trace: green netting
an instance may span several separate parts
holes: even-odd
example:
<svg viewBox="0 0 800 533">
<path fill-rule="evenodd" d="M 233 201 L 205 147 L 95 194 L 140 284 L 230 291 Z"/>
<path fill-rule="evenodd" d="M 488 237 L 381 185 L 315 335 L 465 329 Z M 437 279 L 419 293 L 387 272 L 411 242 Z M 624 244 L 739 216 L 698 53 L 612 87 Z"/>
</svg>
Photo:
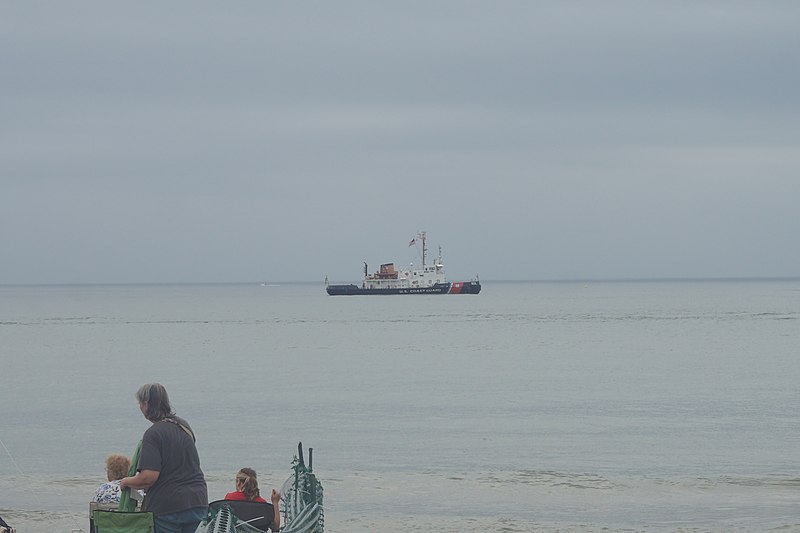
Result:
<svg viewBox="0 0 800 533">
<path fill-rule="evenodd" d="M 309 465 L 305 464 L 302 447 L 302 442 L 298 446 L 298 453 L 293 462 L 293 475 L 283 483 L 281 491 L 284 502 L 284 514 L 286 523 L 282 530 L 283 533 L 322 533 L 324 529 L 323 494 L 322 486 L 312 471 L 312 461 L 311 449 L 309 449 Z"/>
<path fill-rule="evenodd" d="M 140 512 L 125 512 L 97 510 L 93 512 L 93 520 L 97 533 L 153 533 L 154 527 L 154 521 L 152 513 Z"/>
</svg>

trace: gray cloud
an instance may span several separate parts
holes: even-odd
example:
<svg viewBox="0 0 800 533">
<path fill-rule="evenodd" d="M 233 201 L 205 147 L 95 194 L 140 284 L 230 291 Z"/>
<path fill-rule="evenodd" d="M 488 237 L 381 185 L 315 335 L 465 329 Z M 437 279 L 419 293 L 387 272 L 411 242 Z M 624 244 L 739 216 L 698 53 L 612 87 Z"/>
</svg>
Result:
<svg viewBox="0 0 800 533">
<path fill-rule="evenodd" d="M 450 2 L 387 4 L 368 2 L 267 4 L 139 3 L 135 4 L 18 2 L 0 6 L 0 67 L 6 74 L 0 89 L 0 243 L 4 251 L 0 283 L 296 280 L 357 279 L 361 261 L 405 260 L 407 240 L 421 228 L 444 245 L 450 275 L 480 275 L 486 279 L 778 276 L 798 275 L 796 198 L 800 197 L 798 142 L 798 7 L 794 3 Z"/>
</svg>

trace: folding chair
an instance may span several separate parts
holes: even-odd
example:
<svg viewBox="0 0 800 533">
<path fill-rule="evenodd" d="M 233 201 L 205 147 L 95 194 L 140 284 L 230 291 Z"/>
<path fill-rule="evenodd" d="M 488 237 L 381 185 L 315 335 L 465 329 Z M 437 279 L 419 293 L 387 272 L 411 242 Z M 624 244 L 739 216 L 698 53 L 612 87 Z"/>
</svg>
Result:
<svg viewBox="0 0 800 533">
<path fill-rule="evenodd" d="M 253 527 L 261 531 L 269 531 L 273 525 L 274 511 L 273 505 L 269 503 L 246 501 L 218 500 L 209 504 L 209 508 L 213 512 L 217 511 L 222 505 L 228 505 L 236 518 L 239 522 L 244 522 Z"/>
<path fill-rule="evenodd" d="M 101 510 L 116 511 L 118 507 L 119 503 L 109 503 L 89 502 L 89 533 L 97 533 L 94 523 L 94 511 Z"/>
<path fill-rule="evenodd" d="M 104 510 L 94 510 L 92 515 L 95 531 L 97 533 L 153 533 L 154 529 L 154 523 L 153 514 L 148 512 L 128 512 Z"/>
</svg>

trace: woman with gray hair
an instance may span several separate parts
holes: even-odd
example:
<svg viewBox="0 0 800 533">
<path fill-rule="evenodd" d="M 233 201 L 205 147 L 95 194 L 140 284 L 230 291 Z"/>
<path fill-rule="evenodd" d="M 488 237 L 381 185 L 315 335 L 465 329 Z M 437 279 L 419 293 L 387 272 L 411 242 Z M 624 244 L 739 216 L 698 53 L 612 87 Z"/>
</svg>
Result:
<svg viewBox="0 0 800 533">
<path fill-rule="evenodd" d="M 144 489 L 146 494 L 142 510 L 154 513 L 155 533 L 194 533 L 199 523 L 206 515 L 208 503 L 207 488 L 196 447 L 194 434 L 188 423 L 173 412 L 166 389 L 160 383 L 144 384 L 136 394 L 141 412 L 153 425 L 144 432 L 136 475 L 120 479 L 120 488 Z"/>
</svg>

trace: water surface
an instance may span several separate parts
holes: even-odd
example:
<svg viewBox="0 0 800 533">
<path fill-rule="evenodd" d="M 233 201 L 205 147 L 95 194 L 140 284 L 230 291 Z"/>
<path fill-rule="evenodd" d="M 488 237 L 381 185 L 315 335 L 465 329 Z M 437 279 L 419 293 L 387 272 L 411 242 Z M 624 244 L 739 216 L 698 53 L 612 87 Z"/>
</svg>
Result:
<svg viewBox="0 0 800 533">
<path fill-rule="evenodd" d="M 800 337 L 800 280 L 753 281 L 485 283 L 481 295 L 443 295 L 327 297 L 319 284 L 0 287 L 0 338 L 3 384 L 0 390 L 0 514 L 23 532 L 63 532 L 86 527 L 87 502 L 103 479 L 104 457 L 110 452 L 130 453 L 147 426 L 132 395 L 143 382 L 160 381 L 168 388 L 176 411 L 192 423 L 213 499 L 232 489 L 232 474 L 243 465 L 257 469 L 263 488 L 281 485 L 299 441 L 314 448 L 314 466 L 325 487 L 328 532 L 486 529 L 512 531 L 800 531 L 797 411 L 800 368 L 796 361 Z"/>
</svg>

